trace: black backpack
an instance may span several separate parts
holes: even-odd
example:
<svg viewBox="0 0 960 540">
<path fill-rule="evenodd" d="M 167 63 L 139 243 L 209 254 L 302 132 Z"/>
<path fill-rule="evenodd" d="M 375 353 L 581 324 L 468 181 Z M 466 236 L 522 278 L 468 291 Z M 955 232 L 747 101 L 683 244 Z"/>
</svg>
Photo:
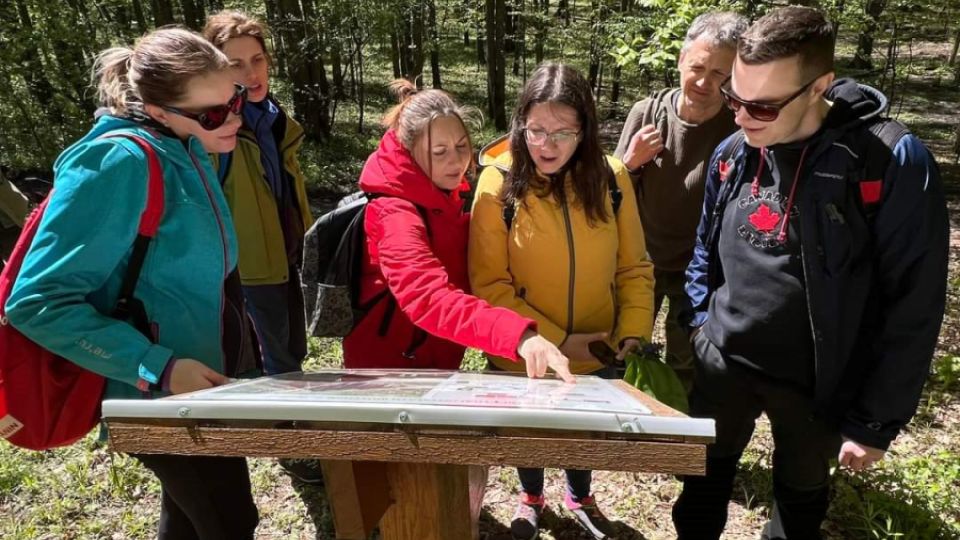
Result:
<svg viewBox="0 0 960 540">
<path fill-rule="evenodd" d="M 364 226 L 365 210 L 369 201 L 380 196 L 356 192 L 341 199 L 335 208 L 317 219 L 305 235 L 301 284 L 304 296 L 308 335 L 316 337 L 345 337 L 375 305 L 384 298 L 391 297 L 388 288 L 363 304 L 359 302 L 361 272 L 366 249 Z M 426 226 L 429 234 L 429 227 L 424 210 L 417 206 Z M 384 325 L 388 325 L 391 317 L 385 317 Z"/>
</svg>

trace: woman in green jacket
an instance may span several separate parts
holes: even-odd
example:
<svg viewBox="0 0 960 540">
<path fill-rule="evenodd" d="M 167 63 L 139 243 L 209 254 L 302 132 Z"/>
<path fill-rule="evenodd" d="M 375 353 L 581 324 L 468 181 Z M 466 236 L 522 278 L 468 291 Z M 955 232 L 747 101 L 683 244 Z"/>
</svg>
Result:
<svg viewBox="0 0 960 540">
<path fill-rule="evenodd" d="M 218 155 L 214 158 L 235 223 L 239 245 L 240 271 L 245 296 L 260 339 L 266 374 L 273 374 L 298 371 L 307 351 L 303 299 L 298 276 L 301 263 L 303 235 L 313 222 L 297 154 L 304 133 L 301 126 L 283 110 L 269 92 L 269 72 L 270 58 L 265 44 L 266 28 L 256 20 L 241 12 L 224 11 L 209 16 L 203 35 L 229 58 L 236 81 L 248 88 L 248 99 L 242 111 L 243 124 L 238 134 L 237 148 L 231 153 Z"/>
</svg>

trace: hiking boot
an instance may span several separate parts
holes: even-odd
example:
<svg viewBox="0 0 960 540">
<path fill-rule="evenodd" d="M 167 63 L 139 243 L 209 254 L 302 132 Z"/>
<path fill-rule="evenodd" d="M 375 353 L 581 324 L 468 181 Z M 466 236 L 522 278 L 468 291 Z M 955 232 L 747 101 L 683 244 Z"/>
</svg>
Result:
<svg viewBox="0 0 960 540">
<path fill-rule="evenodd" d="M 545 500 L 543 495 L 537 496 L 533 496 L 521 491 L 520 499 L 510 525 L 511 532 L 513 540 L 534 540 L 538 538 L 539 532 L 538 521 L 543 512 L 545 505 Z"/>
<path fill-rule="evenodd" d="M 568 492 L 565 497 L 564 503 L 567 508 L 577 519 L 581 526 L 597 540 L 610 539 L 615 537 L 612 525 L 607 519 L 599 510 L 592 495 L 578 499 L 575 498 Z"/>
<path fill-rule="evenodd" d="M 305 484 L 318 485 L 323 485 L 324 481 L 321 466 L 319 461 L 314 459 L 285 458 L 277 460 L 282 468 L 288 475 Z"/>
</svg>

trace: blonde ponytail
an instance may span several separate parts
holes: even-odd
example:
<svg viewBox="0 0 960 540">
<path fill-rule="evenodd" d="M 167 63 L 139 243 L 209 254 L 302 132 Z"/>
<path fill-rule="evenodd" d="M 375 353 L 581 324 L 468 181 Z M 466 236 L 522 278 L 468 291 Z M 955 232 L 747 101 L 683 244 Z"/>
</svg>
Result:
<svg viewBox="0 0 960 540">
<path fill-rule="evenodd" d="M 130 81 L 130 68 L 134 50 L 126 47 L 117 47 L 105 50 L 98 55 L 93 65 L 92 76 L 93 83 L 97 89 L 98 101 L 104 106 L 110 108 L 112 114 L 123 115 L 142 105 L 136 91 Z"/>
</svg>

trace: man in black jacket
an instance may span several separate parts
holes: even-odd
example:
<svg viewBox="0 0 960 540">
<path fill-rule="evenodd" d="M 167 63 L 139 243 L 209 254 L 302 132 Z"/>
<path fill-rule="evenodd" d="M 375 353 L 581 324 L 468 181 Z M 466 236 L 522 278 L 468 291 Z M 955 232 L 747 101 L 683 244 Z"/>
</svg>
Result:
<svg viewBox="0 0 960 540">
<path fill-rule="evenodd" d="M 762 412 L 770 419 L 774 442 L 773 467 L 775 506 L 764 535 L 769 538 L 816 539 L 827 508 L 831 459 L 856 472 L 877 462 L 915 412 L 942 322 L 945 303 L 949 225 L 938 169 L 928 150 L 900 124 L 881 118 L 887 104 L 881 92 L 848 80 L 834 81 L 834 30 L 819 12 L 810 8 L 788 7 L 774 10 L 754 23 L 741 38 L 730 82 L 721 90 L 741 129 L 719 146 L 711 161 L 695 255 L 687 271 L 688 318 L 696 359 L 696 376 L 690 399 L 692 415 L 715 418 L 718 437 L 708 448 L 706 477 L 685 477 L 683 491 L 673 510 L 679 539 L 718 539 L 724 527 L 736 466 Z"/>
</svg>

